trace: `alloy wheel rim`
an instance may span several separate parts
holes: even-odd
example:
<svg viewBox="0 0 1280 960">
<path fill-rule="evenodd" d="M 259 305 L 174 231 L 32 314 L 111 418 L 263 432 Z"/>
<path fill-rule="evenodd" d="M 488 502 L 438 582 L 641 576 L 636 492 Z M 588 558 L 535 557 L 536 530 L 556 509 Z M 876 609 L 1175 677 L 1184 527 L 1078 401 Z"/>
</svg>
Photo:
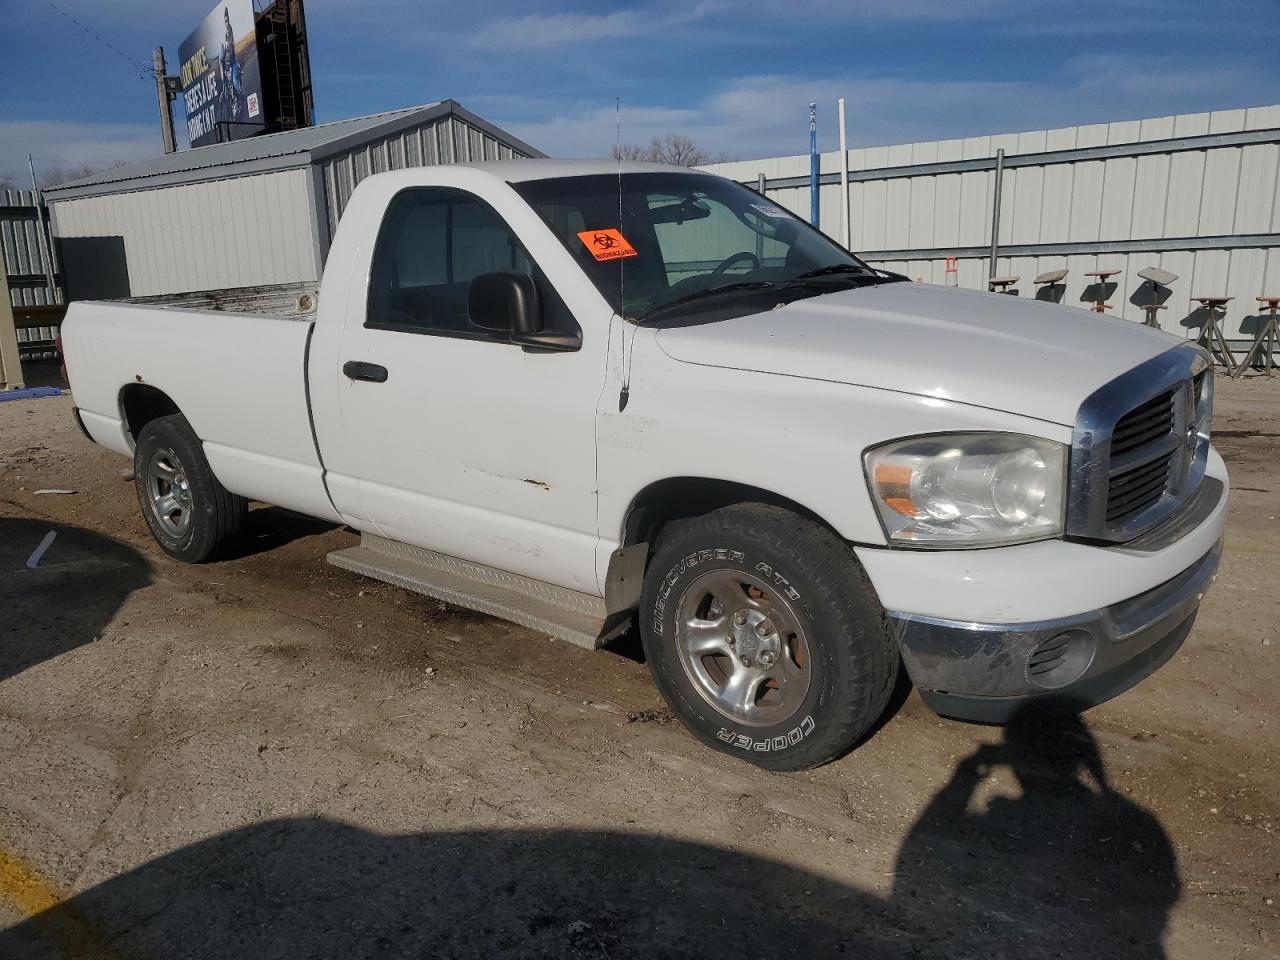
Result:
<svg viewBox="0 0 1280 960">
<path fill-rule="evenodd" d="M 181 463 L 170 449 L 157 449 L 150 454 L 146 465 L 145 482 L 150 508 L 155 519 L 165 532 L 175 538 L 183 538 L 190 527 L 192 512 L 192 498 L 190 484 Z"/>
<path fill-rule="evenodd" d="M 677 653 L 690 682 L 707 703 L 725 718 L 747 726 L 769 726 L 788 720 L 806 700 L 812 678 L 810 651 L 805 633 L 790 602 L 764 580 L 742 571 L 723 569 L 703 573 L 690 584 L 677 602 L 676 633 Z"/>
</svg>

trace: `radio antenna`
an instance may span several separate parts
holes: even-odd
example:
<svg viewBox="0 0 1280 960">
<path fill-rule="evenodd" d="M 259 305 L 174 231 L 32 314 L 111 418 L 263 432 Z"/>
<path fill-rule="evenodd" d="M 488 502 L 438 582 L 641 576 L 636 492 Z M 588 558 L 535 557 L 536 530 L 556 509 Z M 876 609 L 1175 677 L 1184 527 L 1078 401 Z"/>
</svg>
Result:
<svg viewBox="0 0 1280 960">
<path fill-rule="evenodd" d="M 631 360 L 634 350 L 634 331 L 632 331 L 630 349 L 628 347 L 624 278 L 626 257 L 618 257 L 619 277 L 620 315 L 622 323 L 622 354 L 623 376 L 619 399 L 619 412 L 624 411 L 629 401 L 630 392 Z M 618 219 L 618 232 L 624 237 L 623 228 L 622 150 L 621 129 L 620 98 L 615 98 L 615 147 L 614 151 L 617 165 Z"/>
</svg>

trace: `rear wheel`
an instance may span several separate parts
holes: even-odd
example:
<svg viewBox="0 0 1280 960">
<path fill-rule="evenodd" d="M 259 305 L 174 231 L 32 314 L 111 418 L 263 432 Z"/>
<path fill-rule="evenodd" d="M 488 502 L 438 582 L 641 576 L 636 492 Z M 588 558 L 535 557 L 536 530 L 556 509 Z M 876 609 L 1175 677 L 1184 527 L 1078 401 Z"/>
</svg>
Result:
<svg viewBox="0 0 1280 960">
<path fill-rule="evenodd" d="M 140 431 L 135 448 L 134 478 L 141 511 L 154 538 L 169 555 L 186 562 L 199 563 L 210 559 L 239 533 L 247 513 L 247 500 L 226 491 L 213 474 L 199 441 L 184 416 L 175 414 L 150 421 Z"/>
<path fill-rule="evenodd" d="M 848 546 L 824 526 L 779 507 L 743 503 L 669 526 L 658 541 L 646 580 L 641 609 L 642 641 L 655 682 L 677 716 L 706 744 L 772 770 L 797 770 L 816 767 L 848 751 L 872 729 L 886 707 L 897 678 L 899 658 L 877 597 Z"/>
</svg>

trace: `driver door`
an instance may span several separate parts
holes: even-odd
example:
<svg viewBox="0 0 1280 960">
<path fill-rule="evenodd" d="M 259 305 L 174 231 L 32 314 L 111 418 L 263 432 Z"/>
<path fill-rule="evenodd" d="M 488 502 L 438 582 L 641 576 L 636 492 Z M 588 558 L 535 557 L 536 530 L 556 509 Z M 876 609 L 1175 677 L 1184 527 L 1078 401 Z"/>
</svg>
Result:
<svg viewBox="0 0 1280 960">
<path fill-rule="evenodd" d="M 345 376 L 338 382 L 341 414 L 364 516 L 381 536 L 573 589 L 598 595 L 595 561 L 597 530 L 594 417 L 605 373 L 604 338 L 584 333 L 581 351 L 551 352 L 523 348 L 473 324 L 467 299 L 469 281 L 488 271 L 514 271 L 532 274 L 542 299 L 544 324 L 557 330 L 578 324 L 519 239 L 494 209 L 476 196 L 458 189 L 414 188 L 393 197 L 374 246 L 366 322 L 347 324 L 338 355 L 344 369 L 376 372 L 382 380 Z"/>
</svg>

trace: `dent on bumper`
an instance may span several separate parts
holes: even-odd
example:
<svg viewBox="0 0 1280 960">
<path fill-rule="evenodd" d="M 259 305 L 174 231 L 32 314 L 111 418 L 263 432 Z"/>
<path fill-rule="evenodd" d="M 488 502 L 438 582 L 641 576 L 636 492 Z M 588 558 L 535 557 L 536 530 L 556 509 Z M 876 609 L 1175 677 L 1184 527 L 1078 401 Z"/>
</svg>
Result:
<svg viewBox="0 0 1280 960">
<path fill-rule="evenodd" d="M 1003 624 L 972 623 L 890 612 L 890 623 L 898 639 L 909 674 L 928 706 L 943 715 L 988 722 L 1003 722 L 1030 700 L 1056 701 L 1077 710 L 1110 699 L 1154 672 L 1175 653 L 1191 629 L 1202 597 L 1214 577 L 1221 554 L 1221 541 L 1171 580 L 1131 598 L 1090 613 L 1031 623 Z"/>
</svg>

